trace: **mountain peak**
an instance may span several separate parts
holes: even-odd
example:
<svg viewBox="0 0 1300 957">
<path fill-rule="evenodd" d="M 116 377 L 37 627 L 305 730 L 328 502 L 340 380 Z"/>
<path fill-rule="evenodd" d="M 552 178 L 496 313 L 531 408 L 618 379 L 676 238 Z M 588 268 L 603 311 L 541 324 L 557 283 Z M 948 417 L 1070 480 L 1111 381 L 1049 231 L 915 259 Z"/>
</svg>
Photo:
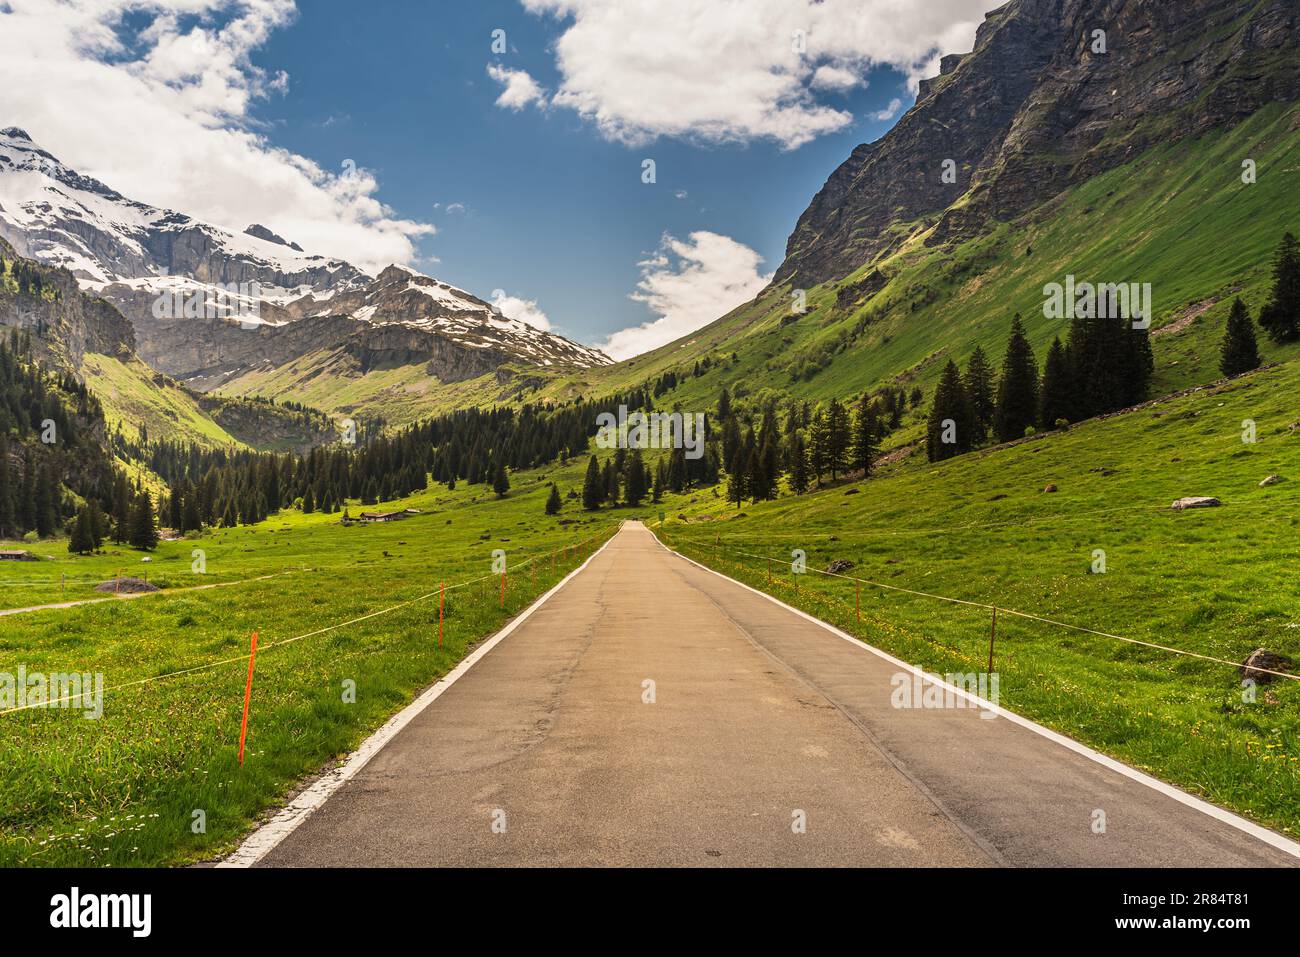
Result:
<svg viewBox="0 0 1300 957">
<path fill-rule="evenodd" d="M 23 140 L 30 143 L 33 142 L 31 136 L 24 130 L 18 127 L 10 127 L 0 131 L 0 137 L 18 140 Z"/>
<path fill-rule="evenodd" d="M 295 242 L 289 242 L 261 224 L 252 224 L 244 230 L 244 234 L 301 252 L 305 251 Z"/>
</svg>

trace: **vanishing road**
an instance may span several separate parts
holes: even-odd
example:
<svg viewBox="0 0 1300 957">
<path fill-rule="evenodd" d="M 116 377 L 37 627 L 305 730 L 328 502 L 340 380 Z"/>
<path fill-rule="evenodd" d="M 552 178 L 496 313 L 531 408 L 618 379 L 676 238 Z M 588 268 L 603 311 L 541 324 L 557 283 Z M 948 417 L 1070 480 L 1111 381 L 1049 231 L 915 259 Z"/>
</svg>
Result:
<svg viewBox="0 0 1300 957">
<path fill-rule="evenodd" d="M 976 708 L 902 709 L 891 706 L 891 681 L 900 665 L 664 548 L 643 525 L 630 523 L 589 563 L 452 683 L 322 801 L 292 806 L 227 862 L 275 866 L 588 865 L 961 866 L 1072 865 L 1169 866 L 1295 865 L 1297 847 L 1206 806 L 1193 806 L 1009 717 L 982 718 Z M 1094 832 L 1097 811 L 1105 814 L 1105 833 Z"/>
</svg>

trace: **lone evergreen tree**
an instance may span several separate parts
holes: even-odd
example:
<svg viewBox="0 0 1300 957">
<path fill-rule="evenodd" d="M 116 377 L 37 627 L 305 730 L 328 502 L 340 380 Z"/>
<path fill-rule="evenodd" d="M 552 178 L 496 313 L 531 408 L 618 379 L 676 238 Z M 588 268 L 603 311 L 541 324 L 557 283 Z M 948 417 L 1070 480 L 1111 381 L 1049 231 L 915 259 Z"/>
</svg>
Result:
<svg viewBox="0 0 1300 957">
<path fill-rule="evenodd" d="M 69 552 L 75 554 L 87 554 L 95 550 L 94 540 L 90 527 L 91 518 L 88 506 L 83 505 L 78 511 L 72 525 L 68 548 Z"/>
<path fill-rule="evenodd" d="M 999 441 L 1006 442 L 1020 437 L 1038 420 L 1038 372 L 1034 354 L 1024 332 L 1021 318 L 1018 313 L 1014 318 L 999 381 L 994 417 L 994 429 Z"/>
<path fill-rule="evenodd" d="M 1258 368 L 1261 363 L 1253 322 L 1243 301 L 1239 297 L 1234 300 L 1228 319 L 1225 333 L 1222 343 L 1220 369 L 1225 376 L 1233 376 Z"/>
<path fill-rule="evenodd" d="M 498 463 L 493 480 L 493 490 L 498 498 L 504 498 L 509 490 L 510 486 L 504 463 Z"/>
<path fill-rule="evenodd" d="M 1275 257 L 1273 275 L 1274 283 L 1270 299 L 1260 312 L 1259 323 L 1275 343 L 1285 343 L 1300 339 L 1300 245 L 1293 234 L 1288 232 L 1284 237 Z"/>
<path fill-rule="evenodd" d="M 927 451 L 930 462 L 941 461 L 968 451 L 972 448 L 973 429 L 973 417 L 957 365 L 949 359 L 936 390 L 927 425 Z"/>
<path fill-rule="evenodd" d="M 562 507 L 562 502 L 558 488 L 555 483 L 551 483 L 549 495 L 546 502 L 545 508 L 545 512 L 549 517 L 558 514 Z"/>
</svg>

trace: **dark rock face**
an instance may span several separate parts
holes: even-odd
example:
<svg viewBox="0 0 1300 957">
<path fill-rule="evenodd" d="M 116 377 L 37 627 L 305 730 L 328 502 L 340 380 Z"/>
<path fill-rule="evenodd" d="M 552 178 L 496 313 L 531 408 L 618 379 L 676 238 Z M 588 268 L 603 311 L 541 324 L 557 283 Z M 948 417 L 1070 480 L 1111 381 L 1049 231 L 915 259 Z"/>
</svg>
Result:
<svg viewBox="0 0 1300 957">
<path fill-rule="evenodd" d="M 1159 141 L 1199 135 L 1216 126 L 1238 121 L 1268 103 L 1300 99 L 1300 7 L 1292 0 L 1015 0 L 987 15 L 971 54 L 943 59 L 940 78 L 922 82 L 917 103 L 880 141 L 859 146 L 831 176 L 797 224 L 773 284 L 793 282 L 804 288 L 845 275 L 906 239 L 892 224 L 915 222 L 935 227 L 930 244 L 968 237 L 990 222 L 1020 215 L 1072 185 L 1128 161 Z M 1094 30 L 1105 30 L 1106 53 L 1094 52 Z M 952 160 L 956 183 L 943 183 L 944 160 Z M 963 195 L 968 199 L 958 210 L 947 208 Z"/>
<path fill-rule="evenodd" d="M 30 331 L 36 348 L 60 368 L 78 369 L 85 354 L 91 352 L 126 359 L 135 347 L 134 333 L 130 323 L 112 305 L 97 297 L 82 292 L 75 278 L 66 270 L 42 266 L 27 260 L 26 266 L 39 272 L 45 295 L 25 295 L 8 291 L 0 283 L 0 326 Z M 17 260 L 17 252 L 0 238 L 0 253 L 11 266 Z"/>
</svg>

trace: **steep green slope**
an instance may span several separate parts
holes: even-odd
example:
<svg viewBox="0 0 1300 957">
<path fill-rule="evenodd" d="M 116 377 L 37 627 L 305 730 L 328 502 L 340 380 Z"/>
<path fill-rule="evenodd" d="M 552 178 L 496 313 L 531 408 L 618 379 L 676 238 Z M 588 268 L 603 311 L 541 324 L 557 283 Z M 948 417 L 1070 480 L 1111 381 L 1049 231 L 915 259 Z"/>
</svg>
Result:
<svg viewBox="0 0 1300 957">
<path fill-rule="evenodd" d="M 1232 295 L 1241 295 L 1256 313 L 1265 299 L 1272 254 L 1285 231 L 1300 228 L 1300 107 L 1270 106 L 1231 130 L 1155 149 L 1120 168 L 1089 180 L 1015 222 L 995 225 L 975 239 L 951 245 L 926 246 L 932 228 L 920 223 L 896 227 L 911 236 L 896 254 L 865 265 L 842 280 L 807 289 L 807 314 L 792 314 L 793 288 L 774 288 L 695 334 L 638 358 L 545 386 L 541 395 L 560 400 L 574 394 L 603 395 L 652 380 L 668 371 L 687 373 L 705 356 L 726 360 L 699 378 L 691 378 L 660 400 L 689 408 L 710 409 L 723 386 L 739 396 L 812 399 L 846 397 L 894 382 L 918 383 L 929 393 L 947 356 L 962 361 L 979 344 L 992 356 L 1001 356 L 1011 315 L 1021 312 L 1040 361 L 1053 337 L 1067 332 L 1068 322 L 1043 317 L 1043 286 L 1074 274 L 1079 281 L 1152 283 L 1156 395 L 1217 379 L 1218 346 Z M 1251 186 L 1241 181 L 1243 159 L 1256 160 L 1259 180 Z M 1287 358 L 1297 350 L 1264 344 L 1265 359 Z"/>
</svg>

